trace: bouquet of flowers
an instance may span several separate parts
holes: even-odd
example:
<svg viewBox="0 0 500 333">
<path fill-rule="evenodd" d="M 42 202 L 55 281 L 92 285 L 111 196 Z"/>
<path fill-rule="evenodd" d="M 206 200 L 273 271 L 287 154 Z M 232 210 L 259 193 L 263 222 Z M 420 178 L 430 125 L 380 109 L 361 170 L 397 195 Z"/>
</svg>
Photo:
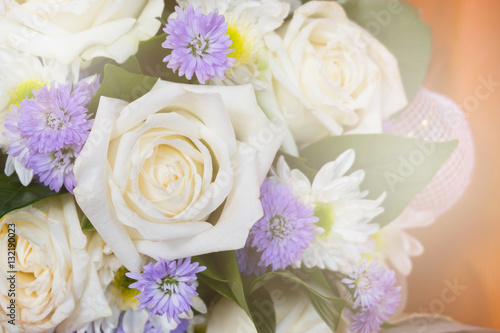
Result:
<svg viewBox="0 0 500 333">
<path fill-rule="evenodd" d="M 405 279 L 412 267 L 410 258 L 423 252 L 421 244 L 404 230 L 427 225 L 454 203 L 466 186 L 473 166 L 470 133 L 461 112 L 449 99 L 420 88 L 430 55 L 430 32 L 411 5 L 395 0 L 294 1 L 274 0 L 109 0 L 29 1 L 5 0 L 0 6 L 0 138 L 2 174 L 0 184 L 0 332 L 142 332 L 199 333 L 412 332 L 489 331 L 461 325 L 439 315 L 404 315 Z M 450 175 L 450 170 L 461 170 L 460 177 Z"/>
</svg>

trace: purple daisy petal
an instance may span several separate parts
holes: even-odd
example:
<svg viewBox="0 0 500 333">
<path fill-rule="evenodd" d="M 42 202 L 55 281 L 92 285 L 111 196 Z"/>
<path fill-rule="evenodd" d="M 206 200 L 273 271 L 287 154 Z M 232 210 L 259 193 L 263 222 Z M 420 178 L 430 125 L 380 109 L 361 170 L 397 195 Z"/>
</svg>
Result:
<svg viewBox="0 0 500 333">
<path fill-rule="evenodd" d="M 90 117 L 85 106 L 91 99 L 90 95 L 85 94 L 80 91 L 72 91 L 72 83 L 69 82 L 65 84 L 61 84 L 55 88 L 55 82 L 50 89 L 46 86 L 41 87 L 38 92 L 34 93 L 35 98 L 25 100 L 20 103 L 19 120 L 19 129 L 21 136 L 27 138 L 26 144 L 30 149 L 45 153 L 62 149 L 64 147 L 72 144 L 85 142 L 92 127 L 93 120 Z"/>
<path fill-rule="evenodd" d="M 379 332 L 381 324 L 390 319 L 389 316 L 395 312 L 401 300 L 400 290 L 400 286 L 394 286 L 396 282 L 395 273 L 393 270 L 377 267 L 377 261 L 376 259 L 366 268 L 366 257 L 359 267 L 353 266 L 353 272 L 349 276 L 341 281 L 354 291 L 354 297 L 355 301 L 353 307 L 356 311 L 353 317 L 349 328 L 349 332 L 357 332 L 364 333 Z"/>
<path fill-rule="evenodd" d="M 23 163 L 25 167 L 32 169 L 34 174 L 46 185 L 51 189 L 59 192 L 63 184 L 71 194 L 76 184 L 73 172 L 73 165 L 89 135 L 93 122 L 86 107 L 99 85 L 97 78 L 92 81 L 81 81 L 74 85 L 70 82 L 57 85 L 54 81 L 51 87 L 43 86 L 37 91 L 33 91 L 33 98 L 24 100 L 19 103 L 19 107 L 15 107 L 8 113 L 5 126 L 7 131 L 4 135 L 11 138 L 8 153 Z"/>
<path fill-rule="evenodd" d="M 189 320 L 187 319 L 180 319 L 180 323 L 178 325 L 175 329 L 170 331 L 170 333 L 186 333 L 188 329 L 189 325 Z"/>
<path fill-rule="evenodd" d="M 255 274 L 259 275 L 262 271 L 261 267 L 271 266 L 272 270 L 283 269 L 297 261 L 315 237 L 313 224 L 319 221 L 314 215 L 314 208 L 301 202 L 293 194 L 290 188 L 280 183 L 276 184 L 272 179 L 266 179 L 261 187 L 261 200 L 264 216 L 251 228 L 245 249 L 238 251 L 240 268 L 245 275 Z M 252 253 L 252 248 L 259 255 L 257 264 L 255 264 L 255 257 Z"/>
<path fill-rule="evenodd" d="M 191 309 L 192 304 L 190 300 L 192 297 L 197 296 L 195 281 L 197 280 L 196 274 L 207 269 L 196 263 L 191 263 L 191 258 L 186 258 L 172 261 L 161 259 L 155 264 L 151 262 L 145 266 L 143 273 L 126 273 L 127 277 L 138 281 L 129 285 L 130 288 L 134 288 L 139 290 L 140 294 L 136 296 L 140 301 L 139 310 L 148 309 L 154 315 L 166 315 L 168 321 L 174 321 L 179 324 L 180 320 L 179 315 L 186 313 Z"/>
<path fill-rule="evenodd" d="M 163 62 L 167 62 L 167 67 L 178 72 L 179 77 L 185 75 L 187 79 L 191 79 L 195 75 L 200 83 L 205 83 L 205 81 L 215 77 L 224 78 L 224 74 L 236 60 L 227 56 L 234 50 L 229 48 L 232 42 L 227 34 L 228 28 L 228 24 L 223 15 L 219 15 L 217 10 L 206 15 L 202 13 L 202 8 L 197 6 L 196 11 L 191 4 L 183 11 L 180 7 L 176 7 L 177 18 L 170 18 L 164 30 L 168 35 L 162 46 L 167 49 L 172 49 L 171 54 L 164 58 Z"/>
</svg>

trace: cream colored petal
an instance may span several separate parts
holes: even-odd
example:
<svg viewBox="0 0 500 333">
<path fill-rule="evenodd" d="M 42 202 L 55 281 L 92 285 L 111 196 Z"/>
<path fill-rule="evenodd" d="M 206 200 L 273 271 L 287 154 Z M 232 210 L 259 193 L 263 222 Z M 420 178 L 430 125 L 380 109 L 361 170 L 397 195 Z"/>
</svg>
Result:
<svg viewBox="0 0 500 333">
<path fill-rule="evenodd" d="M 98 125 L 94 126 L 80 156 L 76 160 L 74 169 L 77 186 L 74 190 L 75 197 L 80 207 L 107 244 L 112 248 L 114 253 L 119 257 L 127 268 L 132 271 L 139 271 L 142 266 L 142 261 L 131 241 L 124 225 L 119 222 L 115 215 L 108 186 L 103 181 L 111 171 L 107 159 L 108 142 L 111 135 L 111 126 L 117 117 L 119 112 L 123 107 L 124 101 L 101 97 L 95 121 Z M 107 122 L 108 126 L 104 126 Z"/>
</svg>

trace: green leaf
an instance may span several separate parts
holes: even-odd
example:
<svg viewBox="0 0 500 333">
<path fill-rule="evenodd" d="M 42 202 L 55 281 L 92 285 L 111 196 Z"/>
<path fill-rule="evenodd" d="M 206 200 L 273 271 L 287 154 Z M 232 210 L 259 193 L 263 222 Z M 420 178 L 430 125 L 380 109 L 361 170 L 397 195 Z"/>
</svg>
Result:
<svg viewBox="0 0 500 333">
<path fill-rule="evenodd" d="M 318 171 L 312 168 L 307 165 L 307 160 L 304 158 L 295 156 L 282 152 L 279 153 L 284 156 L 286 162 L 291 169 L 297 169 L 299 170 L 311 180 L 314 179 L 314 178 Z"/>
<path fill-rule="evenodd" d="M 344 7 L 350 19 L 351 19 L 367 30 L 386 46 L 397 58 L 407 97 L 410 102 L 420 88 L 426 76 L 432 49 L 431 29 L 421 18 L 418 10 L 405 2 L 390 0 L 349 0 L 344 5 Z"/>
<path fill-rule="evenodd" d="M 252 320 L 254 323 L 258 332 L 261 333 L 276 333 L 276 316 L 273 302 L 269 293 L 263 288 L 261 288 L 249 296 L 248 301 L 249 308 Z"/>
<path fill-rule="evenodd" d="M 296 271 L 295 273 L 288 271 L 277 271 L 268 273 L 255 279 L 250 288 L 251 293 L 263 289 L 262 286 L 272 279 L 279 277 L 291 281 L 300 286 L 310 300 L 318 314 L 334 332 L 337 328 L 341 318 L 341 314 L 346 302 L 342 299 L 334 296 L 327 282 L 319 269 L 309 271 Z"/>
<path fill-rule="evenodd" d="M 247 296 L 238 267 L 236 256 L 234 251 L 226 251 L 200 256 L 194 257 L 193 261 L 199 262 L 199 264 L 208 268 L 206 270 L 198 274 L 199 279 L 206 285 L 214 290 L 221 295 L 231 300 L 240 306 L 254 322 L 258 333 L 274 333 L 275 326 L 274 307 L 269 295 L 264 291 L 260 290 Z"/>
<path fill-rule="evenodd" d="M 361 189 L 370 191 L 368 198 L 376 199 L 384 192 L 388 195 L 382 204 L 385 210 L 382 214 L 376 217 L 373 221 L 383 226 L 393 221 L 419 192 L 429 183 L 440 168 L 457 146 L 458 141 L 442 142 L 431 142 L 387 134 L 369 134 L 367 135 L 346 135 L 326 138 L 307 147 L 301 152 L 301 156 L 306 158 L 310 167 L 318 169 L 326 163 L 334 160 L 342 153 L 348 149 L 355 149 L 356 157 L 350 172 L 360 169 L 365 170 L 365 178 L 361 185 Z"/>
<path fill-rule="evenodd" d="M 158 78 L 130 72 L 117 66 L 110 64 L 106 64 L 104 68 L 104 78 L 96 94 L 89 104 L 88 108 L 91 113 L 95 113 L 101 96 L 105 96 L 124 100 L 131 102 L 139 98 L 151 90 Z M 135 61 L 131 60 L 132 61 L 126 66 L 130 68 L 136 66 Z"/>
<path fill-rule="evenodd" d="M 192 82 L 188 80 L 183 76 L 181 77 L 168 68 L 163 59 L 172 52 L 162 47 L 162 43 L 165 41 L 167 34 L 164 33 L 144 41 L 139 44 L 139 49 L 136 56 L 141 66 L 142 72 L 148 75 L 161 78 L 161 79 L 173 82 L 184 83 L 189 83 Z"/>
<path fill-rule="evenodd" d="M 136 56 L 132 55 L 127 60 L 127 61 L 120 66 L 121 68 L 131 73 L 139 74 L 143 74 L 138 60 Z"/>
<path fill-rule="evenodd" d="M 224 284 L 224 291 L 226 298 L 228 293 L 226 287 L 229 289 L 233 297 L 228 297 L 230 298 L 249 314 L 249 309 L 245 297 L 245 293 L 240 273 L 238 267 L 236 256 L 234 251 L 225 251 L 196 257 L 192 259 L 198 262 L 203 266 L 207 267 L 207 269 L 199 274 L 202 275 L 212 280 L 207 282 L 221 289 Z M 213 282 L 214 281 L 218 282 L 217 284 Z"/>
<path fill-rule="evenodd" d="M 64 194 L 68 192 L 64 189 L 58 193 L 49 189 L 48 187 L 41 184 L 32 183 L 26 187 L 22 185 L 16 175 L 13 175 L 9 177 L 2 173 L 0 175 L 0 217 L 14 210 L 25 207 L 43 199 Z"/>
<path fill-rule="evenodd" d="M 235 251 L 228 251 L 224 252 L 219 252 L 218 257 L 219 262 L 223 263 L 222 267 L 222 271 L 223 275 L 227 280 L 227 282 L 237 301 L 240 306 L 244 310 L 250 315 L 250 311 L 246 299 L 245 292 L 241 276 L 239 270 L 236 256 Z"/>
<path fill-rule="evenodd" d="M 205 275 L 199 273 L 198 277 L 202 282 L 221 295 L 231 300 L 237 304 L 239 305 L 239 304 L 236 298 L 229 287 L 230 286 L 226 283 L 218 280 L 212 279 Z"/>
<path fill-rule="evenodd" d="M 82 230 L 93 231 L 95 230 L 95 228 L 89 219 L 85 216 L 84 216 L 82 220 L 81 225 Z"/>
<path fill-rule="evenodd" d="M 200 266 L 204 266 L 207 268 L 202 272 L 199 274 L 204 275 L 214 280 L 227 283 L 227 279 L 224 278 L 221 272 L 218 271 L 218 267 L 214 266 L 216 265 L 212 263 L 212 261 L 208 255 L 203 255 L 205 256 L 199 256 L 193 257 L 192 261 L 194 262 L 198 262 Z"/>
</svg>

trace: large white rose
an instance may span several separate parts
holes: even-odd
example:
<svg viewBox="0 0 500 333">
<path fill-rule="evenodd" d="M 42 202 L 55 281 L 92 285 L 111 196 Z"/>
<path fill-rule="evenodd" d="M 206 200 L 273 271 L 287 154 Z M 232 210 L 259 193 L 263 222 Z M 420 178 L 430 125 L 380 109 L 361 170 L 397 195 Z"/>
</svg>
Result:
<svg viewBox="0 0 500 333">
<path fill-rule="evenodd" d="M 0 43 L 21 51 L 44 57 L 57 59 L 64 63 L 70 63 L 76 59 L 87 60 L 97 57 L 109 57 L 120 63 L 124 62 L 129 56 L 136 53 L 139 41 L 148 39 L 155 35 L 161 24 L 156 18 L 162 15 L 164 4 L 163 0 L 136 0 L 132 1 L 120 0 L 116 1 L 106 0 L 58 0 L 54 1 L 46 0 L 4 0 L 4 9 L 0 11 Z"/>
<path fill-rule="evenodd" d="M 111 313 L 97 274 L 97 269 L 86 251 L 97 251 L 87 247 L 87 240 L 81 229 L 74 199 L 69 194 L 58 197 L 46 199 L 33 205 L 7 214 L 0 221 L 0 307 L 0 332 L 54 332 L 72 332 L 88 322 Z M 12 298 L 15 302 L 15 319 L 5 313 L 11 304 Z M 15 248 L 15 262 L 12 264 L 13 253 L 8 251 Z M 15 296 L 12 292 L 11 283 L 15 285 Z M 15 325 L 9 323 L 13 318 Z"/>
<path fill-rule="evenodd" d="M 367 32 L 348 19 L 342 7 L 334 1 L 311 1 L 297 9 L 289 23 L 279 28 L 277 32 L 266 35 L 266 44 L 271 53 L 270 66 L 274 79 L 273 87 L 279 107 L 298 144 L 305 145 L 330 135 L 339 135 L 345 132 L 358 133 L 381 132 L 382 118 L 387 117 L 403 108 L 407 102 L 400 77 L 396 59 L 385 47 Z"/>
<path fill-rule="evenodd" d="M 88 141 L 75 164 L 75 176 L 78 184 L 74 192 L 79 205 L 108 245 L 130 271 L 139 271 L 142 266 L 141 253 L 156 258 L 174 259 L 218 251 L 236 249 L 244 246 L 249 229 L 263 214 L 259 199 L 259 188 L 272 162 L 284 135 L 284 129 L 271 124 L 258 106 L 251 85 L 230 87 L 185 85 L 160 81 L 149 93 L 130 104 L 120 100 L 101 97 L 94 125 Z"/>
</svg>

